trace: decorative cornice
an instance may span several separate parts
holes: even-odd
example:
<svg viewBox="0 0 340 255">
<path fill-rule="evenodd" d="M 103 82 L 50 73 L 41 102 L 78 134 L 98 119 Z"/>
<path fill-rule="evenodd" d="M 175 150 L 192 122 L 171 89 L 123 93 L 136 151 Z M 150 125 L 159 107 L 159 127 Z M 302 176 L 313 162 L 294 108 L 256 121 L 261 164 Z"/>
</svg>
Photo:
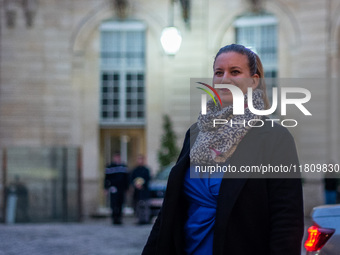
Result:
<svg viewBox="0 0 340 255">
<path fill-rule="evenodd" d="M 28 27 L 32 27 L 33 25 L 34 18 L 36 14 L 38 7 L 38 0 L 4 0 L 4 7 L 6 22 L 7 27 L 10 28 L 14 28 L 16 24 L 17 13 L 18 9 L 22 8 L 25 18 L 27 28 Z"/>
<path fill-rule="evenodd" d="M 113 5 L 114 10 L 119 19 L 126 19 L 128 15 L 128 9 L 129 5 L 128 0 L 111 0 Z"/>
<path fill-rule="evenodd" d="M 257 13 L 261 12 L 263 9 L 263 0 L 248 0 L 251 6 L 250 7 L 252 12 Z"/>
</svg>

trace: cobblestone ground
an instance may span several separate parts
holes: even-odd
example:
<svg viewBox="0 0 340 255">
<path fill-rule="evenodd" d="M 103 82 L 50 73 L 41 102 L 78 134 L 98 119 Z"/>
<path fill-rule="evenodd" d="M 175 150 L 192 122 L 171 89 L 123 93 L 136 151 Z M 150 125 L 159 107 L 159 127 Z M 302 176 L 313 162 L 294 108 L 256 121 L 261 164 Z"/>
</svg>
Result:
<svg viewBox="0 0 340 255">
<path fill-rule="evenodd" d="M 82 223 L 72 223 L 64 224 L 60 223 L 48 224 L 28 224 L 0 225 L 0 255 L 100 255 L 140 255 L 144 245 L 151 230 L 152 225 L 144 225 L 140 226 L 135 224 L 135 220 L 131 217 L 125 217 L 123 226 L 113 226 L 109 219 L 93 220 L 87 220 Z M 305 222 L 305 236 L 303 242 L 306 240 L 306 235 L 307 229 L 312 223 L 310 219 L 306 217 Z M 306 253 L 302 248 L 302 255 Z"/>
<path fill-rule="evenodd" d="M 136 225 L 134 218 L 124 218 L 124 224 L 120 226 L 112 226 L 109 219 L 93 220 L 88 220 L 82 223 L 26 224 L 0 225 L 0 255 L 99 255 L 135 255 L 140 254 L 150 232 L 152 225 Z"/>
</svg>

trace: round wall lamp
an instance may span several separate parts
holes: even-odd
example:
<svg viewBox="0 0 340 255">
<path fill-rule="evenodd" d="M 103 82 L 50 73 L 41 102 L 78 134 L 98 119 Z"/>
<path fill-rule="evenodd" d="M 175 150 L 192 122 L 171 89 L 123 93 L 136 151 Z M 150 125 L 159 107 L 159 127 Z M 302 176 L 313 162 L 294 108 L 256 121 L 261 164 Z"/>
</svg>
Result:
<svg viewBox="0 0 340 255">
<path fill-rule="evenodd" d="M 167 55 L 175 55 L 178 51 L 181 45 L 182 41 L 182 37 L 179 30 L 175 27 L 174 26 L 170 26 L 163 29 L 160 40 L 164 51 Z"/>
</svg>

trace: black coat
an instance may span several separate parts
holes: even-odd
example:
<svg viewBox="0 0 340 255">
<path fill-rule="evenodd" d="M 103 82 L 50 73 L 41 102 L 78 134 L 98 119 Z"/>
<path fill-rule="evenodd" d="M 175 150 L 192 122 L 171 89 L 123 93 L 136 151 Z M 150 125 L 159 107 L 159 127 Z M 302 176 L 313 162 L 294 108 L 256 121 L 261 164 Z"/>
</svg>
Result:
<svg viewBox="0 0 340 255">
<path fill-rule="evenodd" d="M 112 163 L 106 166 L 105 171 L 104 185 L 104 189 L 108 189 L 113 186 L 116 187 L 118 193 L 123 194 L 125 193 L 129 186 L 129 176 L 127 170 L 127 166 L 124 164 L 117 164 L 113 162 Z"/>
<path fill-rule="evenodd" d="M 144 182 L 142 186 L 142 189 L 138 189 L 134 187 L 134 192 L 133 197 L 134 201 L 145 200 L 147 200 L 149 197 L 149 188 L 150 176 L 150 172 L 148 168 L 144 166 L 137 166 L 132 172 L 130 179 L 131 179 L 131 184 L 134 185 L 134 182 L 137 177 L 144 179 Z"/>
<path fill-rule="evenodd" d="M 302 236 L 303 238 L 304 224 L 302 185 L 300 179 L 267 179 L 255 178 L 232 179 L 224 178 L 221 183 L 217 204 L 213 246 L 213 255 L 227 254 L 236 255 L 300 255 Z M 181 153 L 177 162 L 170 174 L 167 188 L 162 208 L 154 225 L 143 251 L 143 255 L 165 255 L 184 254 L 184 233 L 183 228 L 186 217 L 187 204 L 183 191 L 183 183 L 185 172 L 188 168 L 190 163 L 189 154 L 191 145 L 195 140 L 198 133 L 197 125 L 193 125 L 191 129 L 187 132 Z M 281 165 L 299 164 L 294 141 L 287 129 L 279 125 L 271 126 L 271 122 L 266 122 L 262 128 L 252 128 L 240 143 L 230 160 L 230 165 L 235 166 L 262 164 Z"/>
</svg>

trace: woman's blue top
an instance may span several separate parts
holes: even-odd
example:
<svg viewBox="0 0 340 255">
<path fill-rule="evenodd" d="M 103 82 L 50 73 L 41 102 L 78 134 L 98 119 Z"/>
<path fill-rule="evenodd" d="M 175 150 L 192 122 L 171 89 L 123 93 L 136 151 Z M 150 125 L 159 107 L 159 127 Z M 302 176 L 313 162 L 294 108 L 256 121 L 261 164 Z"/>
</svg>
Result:
<svg viewBox="0 0 340 255">
<path fill-rule="evenodd" d="M 222 178 L 190 178 L 190 171 L 191 175 L 198 174 L 189 168 L 186 173 L 184 181 L 184 193 L 189 203 L 188 214 L 188 218 L 184 226 L 185 236 L 185 250 L 188 255 L 207 255 L 212 254 L 215 218 L 216 215 L 217 199 Z"/>
</svg>

